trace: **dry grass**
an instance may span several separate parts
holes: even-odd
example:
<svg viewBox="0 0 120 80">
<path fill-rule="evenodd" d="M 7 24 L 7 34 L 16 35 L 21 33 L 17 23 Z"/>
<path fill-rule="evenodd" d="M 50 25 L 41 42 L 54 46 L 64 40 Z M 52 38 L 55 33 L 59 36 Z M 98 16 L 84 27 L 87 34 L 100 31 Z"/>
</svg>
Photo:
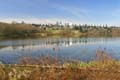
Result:
<svg viewBox="0 0 120 80">
<path fill-rule="evenodd" d="M 62 65 L 57 62 L 59 61 L 52 57 L 45 57 L 36 59 L 24 58 L 23 57 L 23 62 L 21 62 L 21 65 L 27 65 L 25 66 L 21 66 L 21 67 L 17 65 L 9 66 L 1 66 L 0 69 L 0 80 L 119 80 L 120 78 L 120 61 L 113 60 L 105 51 L 97 51 L 96 56 L 96 57 L 95 61 L 91 61 L 87 63 L 82 62 L 78 62 L 72 61 L 66 62 Z M 43 64 L 45 66 L 50 65 L 50 67 L 42 67 Z M 33 63 L 35 63 L 35 64 L 31 66 L 27 66 Z M 55 66 L 59 66 L 57 67 L 55 67 Z M 31 63 L 28 63 L 29 62 Z M 35 67 L 32 67 L 33 66 Z"/>
</svg>

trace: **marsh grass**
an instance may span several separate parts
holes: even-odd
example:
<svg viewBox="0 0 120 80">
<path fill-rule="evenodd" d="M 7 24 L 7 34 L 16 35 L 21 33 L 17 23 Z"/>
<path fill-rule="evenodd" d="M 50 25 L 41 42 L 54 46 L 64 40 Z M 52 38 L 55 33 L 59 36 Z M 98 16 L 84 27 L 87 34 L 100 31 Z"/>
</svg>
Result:
<svg viewBox="0 0 120 80">
<path fill-rule="evenodd" d="M 120 61 L 115 60 L 110 56 L 108 55 L 106 51 L 102 51 L 98 50 L 96 53 L 96 56 L 94 61 L 87 62 L 77 61 L 71 61 L 73 60 L 66 61 L 62 64 L 59 64 L 59 60 L 55 60 L 57 59 L 53 57 L 44 57 L 35 59 L 31 58 L 23 58 L 21 59 L 21 63 L 18 65 L 5 65 L 0 67 L 0 80 L 119 80 L 120 78 Z"/>
</svg>

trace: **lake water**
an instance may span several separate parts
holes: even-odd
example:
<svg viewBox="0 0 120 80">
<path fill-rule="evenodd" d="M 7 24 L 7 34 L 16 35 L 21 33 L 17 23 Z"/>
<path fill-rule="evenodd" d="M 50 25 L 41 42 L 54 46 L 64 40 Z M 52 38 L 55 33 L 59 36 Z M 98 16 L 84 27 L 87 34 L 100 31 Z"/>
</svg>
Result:
<svg viewBox="0 0 120 80">
<path fill-rule="evenodd" d="M 112 55 L 112 57 L 116 59 L 120 59 L 120 38 L 118 37 L 116 38 L 49 38 L 31 39 L 26 39 L 8 40 L 0 40 L 0 60 L 2 63 L 9 64 L 17 63 L 20 58 L 23 57 L 39 57 L 43 55 L 46 56 L 54 56 L 60 58 L 67 58 L 80 60 L 85 61 L 89 61 L 94 59 L 95 55 L 97 50 L 104 50 L 108 52 L 108 54 Z"/>
</svg>

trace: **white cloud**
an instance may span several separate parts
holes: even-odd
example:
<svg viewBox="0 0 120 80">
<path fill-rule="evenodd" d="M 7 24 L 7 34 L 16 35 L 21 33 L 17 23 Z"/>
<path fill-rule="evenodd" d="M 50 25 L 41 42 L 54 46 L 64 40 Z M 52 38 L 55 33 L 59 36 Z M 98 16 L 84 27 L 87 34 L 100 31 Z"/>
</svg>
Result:
<svg viewBox="0 0 120 80">
<path fill-rule="evenodd" d="M 79 20 L 77 20 L 63 19 L 64 18 L 59 19 L 61 18 L 57 19 L 59 18 L 49 18 L 45 19 L 39 18 L 0 18 L 0 22 L 12 23 L 14 21 L 20 23 L 23 21 L 26 23 L 33 24 L 31 23 L 40 24 L 55 24 L 57 22 L 62 22 L 64 25 L 64 23 L 77 24 L 94 24 L 91 22 L 86 22 L 88 21 L 84 22 Z M 96 24 L 97 24 L 97 23 L 96 22 Z"/>
<path fill-rule="evenodd" d="M 0 18 L 0 22 L 12 23 L 14 21 L 20 23 L 23 21 L 26 23 L 30 23 L 31 24 L 32 23 L 41 24 L 39 23 L 43 24 L 47 24 L 51 23 L 54 24 L 58 21 L 59 22 L 65 23 L 69 23 L 73 24 L 71 23 L 75 24 L 79 24 L 81 22 L 77 21 L 76 21 L 68 19 L 64 19 L 60 18 L 62 19 L 52 18 L 47 19 L 33 18 Z"/>
</svg>

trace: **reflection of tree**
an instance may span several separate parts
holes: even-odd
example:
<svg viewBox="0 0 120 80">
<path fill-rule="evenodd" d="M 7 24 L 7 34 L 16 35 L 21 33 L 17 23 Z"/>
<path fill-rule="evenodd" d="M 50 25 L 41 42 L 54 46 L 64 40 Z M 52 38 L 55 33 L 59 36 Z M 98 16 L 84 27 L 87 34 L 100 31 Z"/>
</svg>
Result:
<svg viewBox="0 0 120 80">
<path fill-rule="evenodd" d="M 9 46 L 0 46 L 0 50 L 1 49 Z"/>
<path fill-rule="evenodd" d="M 98 38 L 99 39 L 93 38 L 77 38 L 75 39 L 70 38 L 66 39 L 50 39 L 49 41 L 49 39 L 45 41 L 41 41 L 41 43 L 45 43 L 44 42 L 46 43 L 43 45 L 48 46 L 69 46 L 81 44 L 94 44 L 104 42 L 111 40 L 112 39 L 108 39 Z"/>
<path fill-rule="evenodd" d="M 25 45 L 22 45 L 22 49 L 24 52 Z"/>
<path fill-rule="evenodd" d="M 54 39 L 49 38 L 51 39 L 41 39 L 35 40 L 37 39 L 29 40 L 24 40 L 26 41 L 22 40 L 23 41 L 19 40 L 15 40 L 11 42 L 10 40 L 8 44 L 7 42 L 6 41 L 7 45 L 5 43 L 6 46 L 0 46 L 0 48 L 3 48 L 7 46 L 8 45 L 8 46 L 12 46 L 12 47 L 14 50 L 18 48 L 19 46 L 19 44 L 22 48 L 22 50 L 25 50 L 25 46 L 28 47 L 26 46 L 31 47 L 28 45 L 32 44 L 31 48 L 29 49 L 32 50 L 32 47 L 35 46 L 39 45 L 39 48 L 47 47 L 45 48 L 49 47 L 58 46 L 56 47 L 64 46 L 68 47 L 69 46 L 75 45 L 88 44 L 97 44 L 95 43 L 99 44 L 97 43 L 102 43 L 110 41 L 114 41 L 116 39 L 106 38 L 108 39 L 100 38 L 68 38 L 56 39 L 52 38 Z"/>
<path fill-rule="evenodd" d="M 18 46 L 12 46 L 13 51 L 14 50 L 18 48 Z"/>
</svg>

